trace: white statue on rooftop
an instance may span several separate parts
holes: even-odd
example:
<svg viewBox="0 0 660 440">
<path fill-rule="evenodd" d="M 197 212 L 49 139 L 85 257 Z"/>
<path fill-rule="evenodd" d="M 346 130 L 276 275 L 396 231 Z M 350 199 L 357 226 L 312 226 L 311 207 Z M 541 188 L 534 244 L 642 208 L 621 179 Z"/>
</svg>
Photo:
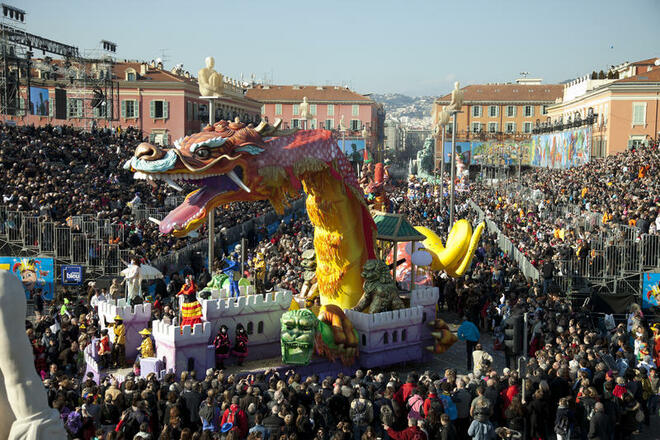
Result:
<svg viewBox="0 0 660 440">
<path fill-rule="evenodd" d="M 459 112 L 463 103 L 463 92 L 460 88 L 460 83 L 456 80 L 451 96 L 450 108 L 452 112 L 454 111 Z"/>
<path fill-rule="evenodd" d="M 221 96 L 223 89 L 223 76 L 214 70 L 214 58 L 210 56 L 205 59 L 206 67 L 199 70 L 198 75 L 199 92 L 201 96 Z"/>
<path fill-rule="evenodd" d="M 312 119 L 312 115 L 311 114 L 307 97 L 305 96 L 299 106 L 301 119 L 306 120 Z"/>
<path fill-rule="evenodd" d="M 49 407 L 45 388 L 35 370 L 33 352 L 30 342 L 25 331 L 25 319 L 27 306 L 23 286 L 20 280 L 9 271 L 0 270 L 0 438 L 14 440 L 38 440 L 45 439 L 66 440 L 67 436 L 57 410 Z"/>
</svg>

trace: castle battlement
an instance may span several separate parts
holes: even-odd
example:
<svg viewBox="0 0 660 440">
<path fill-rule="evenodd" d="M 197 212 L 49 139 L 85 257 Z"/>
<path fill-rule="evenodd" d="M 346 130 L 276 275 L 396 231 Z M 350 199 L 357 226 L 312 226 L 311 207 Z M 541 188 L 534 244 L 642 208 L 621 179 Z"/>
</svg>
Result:
<svg viewBox="0 0 660 440">
<path fill-rule="evenodd" d="M 98 312 L 99 316 L 105 316 L 109 323 L 113 320 L 116 315 L 120 316 L 126 321 L 132 321 L 136 320 L 143 321 L 148 321 L 151 317 L 151 304 L 147 303 L 131 306 L 126 304 L 125 300 L 121 299 L 116 301 L 114 300 L 103 301 L 98 303 Z"/>
<path fill-rule="evenodd" d="M 292 292 L 275 292 L 264 297 L 262 294 L 240 296 L 236 298 L 225 298 L 205 300 L 200 300 L 204 320 L 211 321 L 225 317 L 243 315 L 263 313 L 288 310 L 292 299 Z"/>
<path fill-rule="evenodd" d="M 420 306 L 436 306 L 439 296 L 439 290 L 437 287 L 423 286 L 417 286 L 410 294 L 410 303 L 411 307 Z"/>
<path fill-rule="evenodd" d="M 152 322 L 152 334 L 157 344 L 161 342 L 171 345 L 183 346 L 191 344 L 197 344 L 201 342 L 208 342 L 211 336 L 212 325 L 208 322 L 199 323 L 192 326 L 187 325 L 182 328 L 177 325 L 168 324 L 159 319 Z"/>
<path fill-rule="evenodd" d="M 423 308 L 419 306 L 414 307 L 372 314 L 363 313 L 352 310 L 346 310 L 345 314 L 353 324 L 356 330 L 367 333 L 374 331 L 402 327 L 418 325 L 422 323 L 423 319 Z"/>
</svg>

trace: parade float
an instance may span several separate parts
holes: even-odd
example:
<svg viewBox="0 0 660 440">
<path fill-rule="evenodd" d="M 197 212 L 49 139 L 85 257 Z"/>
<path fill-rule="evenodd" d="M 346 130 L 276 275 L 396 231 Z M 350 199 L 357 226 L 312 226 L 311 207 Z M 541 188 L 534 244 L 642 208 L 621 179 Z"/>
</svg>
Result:
<svg viewBox="0 0 660 440">
<path fill-rule="evenodd" d="M 321 303 L 311 308 L 313 301 L 295 301 L 290 292 L 282 291 L 256 295 L 252 286 L 242 286 L 239 296 L 217 288 L 223 282 L 214 278 L 212 286 L 202 295 L 189 298 L 200 312 L 195 325 L 154 321 L 151 325 L 156 351 L 154 359 L 140 359 L 141 374 L 196 370 L 198 377 L 203 377 L 207 368 L 215 366 L 217 346 L 213 342 L 221 327 L 231 336 L 237 328 L 247 330 L 250 360 L 282 356 L 282 362 L 301 366 L 315 364 L 314 371 L 331 374 L 346 368 L 372 367 L 425 360 L 437 343 L 436 318 L 437 288 L 419 285 L 402 295 L 392 276 L 396 264 L 388 265 L 382 259 L 382 249 L 377 242 L 379 231 L 362 188 L 367 189 L 373 204 L 382 209 L 387 205 L 385 190 L 386 170 L 381 163 L 374 166 L 372 178 L 358 182 L 349 161 L 339 148 L 332 132 L 328 130 L 281 130 L 279 120 L 274 123 L 245 124 L 237 120 L 216 122 L 199 132 L 175 141 L 171 149 L 147 143 L 138 144 L 133 157 L 123 166 L 137 178 L 164 183 L 179 189 L 183 183 L 199 186 L 183 202 L 158 223 L 160 233 L 183 237 L 200 228 L 214 209 L 232 202 L 268 200 L 280 214 L 290 198 L 304 190 L 308 217 L 314 227 L 314 251 L 306 254 L 306 276 L 308 300 L 317 297 Z M 469 222 L 458 221 L 449 235 L 446 247 L 430 230 L 413 231 L 418 244 L 412 252 L 413 258 L 424 260 L 429 270 L 445 270 L 450 276 L 461 276 L 469 266 L 483 226 L 473 233 Z M 149 312 L 146 305 L 130 307 L 121 302 L 101 304 L 99 310 L 107 320 L 120 315 L 127 324 L 127 357 L 135 353 L 139 327 L 148 325 L 143 318 Z M 85 355 L 89 365 L 95 366 L 94 342 Z M 90 368 L 97 378 L 103 373 Z M 308 109 L 301 105 L 302 117 Z"/>
</svg>

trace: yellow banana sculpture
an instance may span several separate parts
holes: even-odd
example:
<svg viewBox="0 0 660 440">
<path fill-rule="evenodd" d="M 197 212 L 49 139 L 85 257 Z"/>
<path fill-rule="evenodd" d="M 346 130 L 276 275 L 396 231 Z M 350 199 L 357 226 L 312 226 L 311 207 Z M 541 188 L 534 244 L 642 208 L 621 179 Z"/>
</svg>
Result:
<svg viewBox="0 0 660 440">
<path fill-rule="evenodd" d="M 443 245 L 440 237 L 428 228 L 416 225 L 415 229 L 427 238 L 422 242 L 426 249 L 432 256 L 431 270 L 438 271 L 444 270 L 450 276 L 457 278 L 463 276 L 470 265 L 485 225 L 482 221 L 473 232 L 470 224 L 467 220 L 463 219 L 456 222 L 452 228 L 447 239 L 446 247 Z"/>
</svg>

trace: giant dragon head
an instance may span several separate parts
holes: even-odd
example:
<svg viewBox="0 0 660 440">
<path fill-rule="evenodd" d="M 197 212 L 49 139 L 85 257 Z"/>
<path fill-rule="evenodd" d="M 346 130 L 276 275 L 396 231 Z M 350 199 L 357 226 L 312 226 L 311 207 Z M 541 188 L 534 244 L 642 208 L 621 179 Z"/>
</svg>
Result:
<svg viewBox="0 0 660 440">
<path fill-rule="evenodd" d="M 163 149 L 149 143 L 142 143 L 138 145 L 132 157 L 123 167 L 133 172 L 135 178 L 153 181 L 161 180 L 180 191 L 182 183 L 195 185 L 200 188 L 188 194 L 184 202 L 168 214 L 159 224 L 159 231 L 163 234 L 172 234 L 178 237 L 184 236 L 198 228 L 204 223 L 209 212 L 216 207 L 235 201 L 274 200 L 280 196 L 273 194 L 273 188 L 264 185 L 253 160 L 265 150 L 264 138 L 288 134 L 278 129 L 279 120 L 272 127 L 263 122 L 256 127 L 246 125 L 237 120 L 233 122 L 221 121 L 207 127 L 201 132 L 190 135 L 176 141 L 173 148 Z"/>
</svg>

